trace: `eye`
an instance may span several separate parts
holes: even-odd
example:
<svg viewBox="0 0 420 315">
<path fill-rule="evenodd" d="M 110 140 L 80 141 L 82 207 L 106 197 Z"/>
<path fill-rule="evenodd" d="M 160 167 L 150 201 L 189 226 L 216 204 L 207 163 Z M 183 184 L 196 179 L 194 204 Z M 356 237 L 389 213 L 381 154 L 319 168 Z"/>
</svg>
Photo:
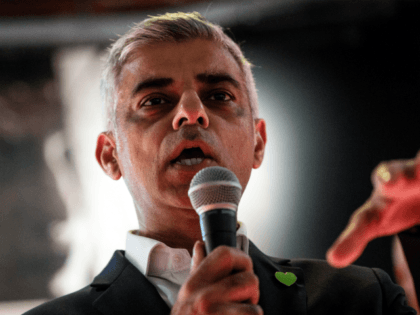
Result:
<svg viewBox="0 0 420 315">
<path fill-rule="evenodd" d="M 210 97 L 211 100 L 216 101 L 220 101 L 224 102 L 232 100 L 232 97 L 228 94 L 224 92 L 219 92 L 212 94 Z"/>
<path fill-rule="evenodd" d="M 167 103 L 167 102 L 164 98 L 158 97 L 154 97 L 145 101 L 142 105 L 143 106 L 148 106 L 161 105 Z"/>
</svg>

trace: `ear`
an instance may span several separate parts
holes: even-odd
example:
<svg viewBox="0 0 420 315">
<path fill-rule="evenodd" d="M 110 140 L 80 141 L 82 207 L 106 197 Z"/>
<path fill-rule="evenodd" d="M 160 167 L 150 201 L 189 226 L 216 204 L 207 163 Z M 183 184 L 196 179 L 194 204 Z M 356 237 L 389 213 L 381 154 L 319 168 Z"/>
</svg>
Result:
<svg viewBox="0 0 420 315">
<path fill-rule="evenodd" d="M 254 159 L 253 168 L 255 169 L 259 168 L 262 163 L 264 156 L 266 141 L 267 141 L 266 134 L 266 123 L 264 119 L 263 119 L 257 118 L 259 119 L 254 119 L 255 132 L 254 149 Z"/>
<path fill-rule="evenodd" d="M 122 176 L 121 171 L 119 165 L 117 153 L 116 148 L 116 142 L 112 132 L 102 132 L 98 137 L 95 155 L 98 162 L 101 167 L 108 176 L 115 180 L 117 180 Z"/>
</svg>

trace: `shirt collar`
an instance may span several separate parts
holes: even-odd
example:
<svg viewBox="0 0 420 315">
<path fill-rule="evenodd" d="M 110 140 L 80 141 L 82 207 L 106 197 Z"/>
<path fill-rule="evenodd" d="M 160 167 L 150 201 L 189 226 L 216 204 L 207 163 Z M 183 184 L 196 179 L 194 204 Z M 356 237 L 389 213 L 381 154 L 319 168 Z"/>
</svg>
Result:
<svg viewBox="0 0 420 315">
<path fill-rule="evenodd" d="M 191 257 L 187 249 L 179 248 L 172 248 L 159 241 L 139 235 L 137 230 L 131 230 L 127 232 L 125 257 L 145 276 L 159 276 L 169 271 L 172 272 L 180 272 L 185 271 L 190 268 Z M 236 232 L 237 238 L 237 248 L 248 254 L 249 252 L 249 242 L 245 225 L 243 222 L 239 222 L 239 227 Z"/>
</svg>

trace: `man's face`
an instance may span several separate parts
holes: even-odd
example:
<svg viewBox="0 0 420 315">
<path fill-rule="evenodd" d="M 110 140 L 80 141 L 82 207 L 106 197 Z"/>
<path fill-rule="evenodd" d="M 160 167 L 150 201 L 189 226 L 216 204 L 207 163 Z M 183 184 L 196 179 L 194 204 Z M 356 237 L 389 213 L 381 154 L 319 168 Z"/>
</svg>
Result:
<svg viewBox="0 0 420 315">
<path fill-rule="evenodd" d="M 239 66 L 228 52 L 212 41 L 198 39 L 179 43 L 162 43 L 140 47 L 123 67 L 118 88 L 116 117 L 117 127 L 116 151 L 114 153 L 120 171 L 136 203 L 141 206 L 192 208 L 187 192 L 193 176 L 200 170 L 209 166 L 222 166 L 234 172 L 245 190 L 253 167 L 258 168 L 262 161 L 264 146 L 257 138 L 261 138 L 255 128 L 247 95 L 244 80 Z M 262 124 L 265 144 L 265 127 L 264 122 L 256 127 L 260 131 Z M 182 165 L 191 163 L 197 165 Z"/>
</svg>

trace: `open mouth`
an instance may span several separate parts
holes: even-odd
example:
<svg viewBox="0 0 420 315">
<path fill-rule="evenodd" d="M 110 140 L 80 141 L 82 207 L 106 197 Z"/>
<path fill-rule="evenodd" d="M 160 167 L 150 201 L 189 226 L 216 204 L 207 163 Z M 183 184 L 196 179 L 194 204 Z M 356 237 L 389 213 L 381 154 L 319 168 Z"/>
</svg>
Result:
<svg viewBox="0 0 420 315">
<path fill-rule="evenodd" d="M 194 148 L 184 149 L 181 153 L 175 160 L 174 160 L 170 162 L 175 163 L 181 165 L 195 165 L 200 164 L 203 160 L 207 158 L 203 152 L 199 147 Z"/>
</svg>

